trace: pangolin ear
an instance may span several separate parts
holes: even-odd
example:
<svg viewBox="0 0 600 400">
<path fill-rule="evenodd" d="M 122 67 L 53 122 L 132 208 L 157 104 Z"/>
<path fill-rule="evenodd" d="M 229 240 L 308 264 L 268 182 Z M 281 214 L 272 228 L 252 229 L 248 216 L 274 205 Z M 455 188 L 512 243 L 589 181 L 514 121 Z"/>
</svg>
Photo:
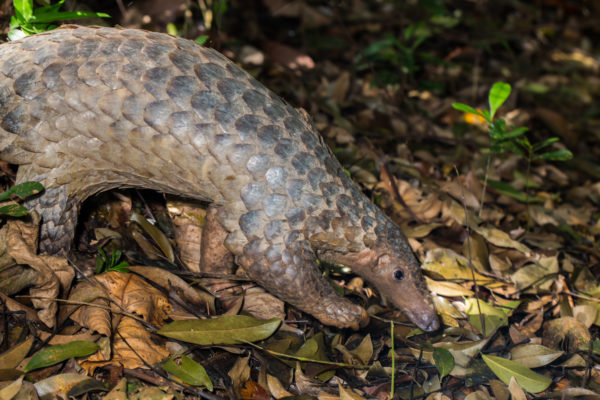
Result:
<svg viewBox="0 0 600 400">
<path fill-rule="evenodd" d="M 382 254 L 377 260 L 377 268 L 381 269 L 385 269 L 386 268 L 390 265 L 391 261 L 391 257 L 387 254 Z"/>
</svg>

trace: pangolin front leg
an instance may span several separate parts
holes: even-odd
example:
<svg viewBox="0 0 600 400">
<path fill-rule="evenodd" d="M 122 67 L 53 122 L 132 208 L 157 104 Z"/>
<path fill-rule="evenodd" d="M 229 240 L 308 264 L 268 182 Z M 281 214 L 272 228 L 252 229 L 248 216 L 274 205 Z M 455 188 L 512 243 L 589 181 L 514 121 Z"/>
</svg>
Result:
<svg viewBox="0 0 600 400">
<path fill-rule="evenodd" d="M 356 329 L 360 326 L 364 326 L 368 321 L 368 315 L 363 308 L 338 295 L 333 288 L 322 275 L 318 267 L 317 258 L 308 241 L 301 239 L 287 241 L 283 243 L 271 244 L 260 237 L 246 245 L 241 256 L 236 257 L 237 263 L 243 267 L 251 279 L 284 301 L 314 316 L 324 324 L 340 327 L 350 327 Z"/>
</svg>

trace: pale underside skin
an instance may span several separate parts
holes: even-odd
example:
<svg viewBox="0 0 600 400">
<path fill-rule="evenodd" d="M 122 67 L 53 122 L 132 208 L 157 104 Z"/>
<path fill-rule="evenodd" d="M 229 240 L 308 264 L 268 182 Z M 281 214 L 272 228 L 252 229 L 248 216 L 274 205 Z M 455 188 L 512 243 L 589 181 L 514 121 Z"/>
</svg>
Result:
<svg viewBox="0 0 600 400">
<path fill-rule="evenodd" d="M 404 311 L 421 329 L 435 330 L 439 325 L 417 262 L 398 226 L 366 198 L 343 170 L 311 122 L 222 55 L 190 41 L 162 34 L 129 29 L 69 27 L 0 45 L 0 159 L 19 165 L 17 181 L 38 180 L 47 188 L 43 195 L 26 203 L 43 216 L 40 250 L 49 253 L 66 253 L 72 241 L 80 202 L 94 193 L 120 187 L 140 187 L 211 202 L 215 219 L 224 232 L 224 245 L 250 277 L 273 294 L 318 318 L 323 323 L 340 327 L 356 327 L 367 319 L 364 309 L 337 295 L 317 269 L 317 259 L 346 264 L 375 285 L 386 299 Z"/>
</svg>

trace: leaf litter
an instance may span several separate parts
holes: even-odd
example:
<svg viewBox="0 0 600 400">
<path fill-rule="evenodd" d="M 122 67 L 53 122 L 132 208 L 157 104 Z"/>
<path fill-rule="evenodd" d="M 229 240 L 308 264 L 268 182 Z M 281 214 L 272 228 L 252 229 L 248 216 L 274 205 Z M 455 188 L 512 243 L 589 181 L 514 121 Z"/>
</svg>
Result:
<svg viewBox="0 0 600 400">
<path fill-rule="evenodd" d="M 246 66 L 278 94 L 307 111 L 349 173 L 366 193 L 402 226 L 422 264 L 445 329 L 427 335 L 408 325 L 400 312 L 384 307 L 376 292 L 337 266 L 326 266 L 328 275 L 341 291 L 350 287 L 368 304 L 373 320 L 368 328 L 354 333 L 324 327 L 252 285 L 239 270 L 203 275 L 199 268 L 200 231 L 206 217 L 203 208 L 170 200 L 166 207 L 153 195 L 124 192 L 95 208 L 84 222 L 77 248 L 84 254 L 75 260 L 79 281 L 66 259 L 36 255 L 38 221 L 9 220 L 0 231 L 0 281 L 11 329 L 3 338 L 5 351 L 0 358 L 8 363 L 1 394 L 7 397 L 35 389 L 38 395 L 65 395 L 87 378 L 74 372 L 72 358 L 90 375 L 114 387 L 104 398 L 124 398 L 203 394 L 252 399 L 303 396 L 322 399 L 401 398 L 447 399 L 597 398 L 600 390 L 598 329 L 600 321 L 597 238 L 600 234 L 600 189 L 598 93 L 597 31 L 585 29 L 577 22 L 600 19 L 598 6 L 584 1 L 571 3 L 545 1 L 542 15 L 523 4 L 468 6 L 432 2 L 421 6 L 355 1 L 344 12 L 327 2 L 302 2 L 282 9 L 281 2 L 264 0 L 269 19 L 288 18 L 302 34 L 305 46 L 291 45 L 275 33 L 265 45 L 252 48 L 269 61 Z M 538 160 L 529 165 L 523 157 L 505 152 L 491 158 L 484 110 L 490 107 L 510 127 L 528 127 L 532 144 L 557 136 L 550 151 L 571 150 L 577 157 L 567 162 Z M 95 341 L 100 350 L 89 358 L 81 348 L 64 351 L 53 362 L 52 376 L 31 385 L 8 372 L 23 375 L 28 357 L 45 350 L 53 327 L 64 344 Z M 94 276 L 89 271 L 98 245 L 108 254 L 118 248 L 132 265 L 128 272 L 110 271 Z M 488 89 L 498 82 L 511 81 L 512 93 L 500 108 L 498 97 L 486 105 Z M 271 28 L 245 17 L 243 25 L 254 45 Z M 185 327 L 176 341 L 159 335 L 169 323 Z M 206 320 L 219 327 L 196 340 L 188 338 Z M 232 5 L 223 16 L 227 22 L 240 19 L 240 11 Z M 468 40 L 464 29 L 476 28 L 483 41 Z M 472 110 L 455 110 L 450 105 L 459 101 L 472 105 Z M 232 44 L 228 56 L 248 52 Z M 385 39 L 383 32 L 391 26 L 396 35 Z M 398 323 L 390 337 L 388 319 Z M 26 322 L 38 324 L 38 330 L 30 330 Z M 125 382 L 138 392 L 126 392 Z M 400 14 L 403 22 L 391 25 Z M 246 329 L 253 334 L 240 339 Z"/>
</svg>

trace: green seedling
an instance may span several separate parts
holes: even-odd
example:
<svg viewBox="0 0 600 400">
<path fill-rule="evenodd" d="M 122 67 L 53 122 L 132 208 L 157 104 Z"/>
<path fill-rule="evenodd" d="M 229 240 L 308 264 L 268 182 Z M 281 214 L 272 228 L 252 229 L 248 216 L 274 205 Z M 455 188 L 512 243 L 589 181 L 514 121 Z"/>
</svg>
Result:
<svg viewBox="0 0 600 400">
<path fill-rule="evenodd" d="M 468 113 L 474 114 L 484 119 L 488 125 L 488 130 L 490 141 L 489 150 L 480 205 L 480 214 L 482 209 L 488 183 L 493 187 L 498 189 L 503 193 L 528 204 L 530 203 L 529 190 L 531 186 L 530 170 L 532 161 L 563 161 L 571 159 L 574 155 L 567 149 L 547 149 L 553 144 L 558 142 L 559 138 L 553 137 L 538 143 L 531 143 L 525 135 L 529 128 L 524 127 L 508 128 L 505 119 L 495 118 L 496 112 L 508 98 L 511 92 L 510 84 L 502 82 L 495 82 L 490 90 L 488 98 L 489 110 L 480 110 L 462 103 L 452 103 L 453 108 Z M 512 152 L 527 160 L 527 169 L 525 182 L 526 190 L 524 194 L 510 185 L 502 182 L 488 180 L 489 171 L 492 155 L 504 153 L 506 151 Z"/>
<path fill-rule="evenodd" d="M 26 36 L 51 30 L 58 26 L 51 24 L 57 21 L 61 21 L 94 17 L 103 18 L 110 18 L 109 14 L 97 12 L 93 12 L 71 11 L 67 12 L 59 11 L 65 0 L 60 0 L 58 3 L 33 9 L 33 0 L 13 0 L 13 4 L 15 11 L 15 15 L 11 18 L 8 36 L 10 40 L 16 40 Z"/>
<path fill-rule="evenodd" d="M 122 250 L 112 250 L 109 258 L 101 247 L 98 250 L 99 255 L 96 258 L 96 273 L 99 274 L 105 272 L 113 271 L 120 272 L 128 272 L 129 263 L 125 261 L 119 262 L 122 256 Z"/>
</svg>

